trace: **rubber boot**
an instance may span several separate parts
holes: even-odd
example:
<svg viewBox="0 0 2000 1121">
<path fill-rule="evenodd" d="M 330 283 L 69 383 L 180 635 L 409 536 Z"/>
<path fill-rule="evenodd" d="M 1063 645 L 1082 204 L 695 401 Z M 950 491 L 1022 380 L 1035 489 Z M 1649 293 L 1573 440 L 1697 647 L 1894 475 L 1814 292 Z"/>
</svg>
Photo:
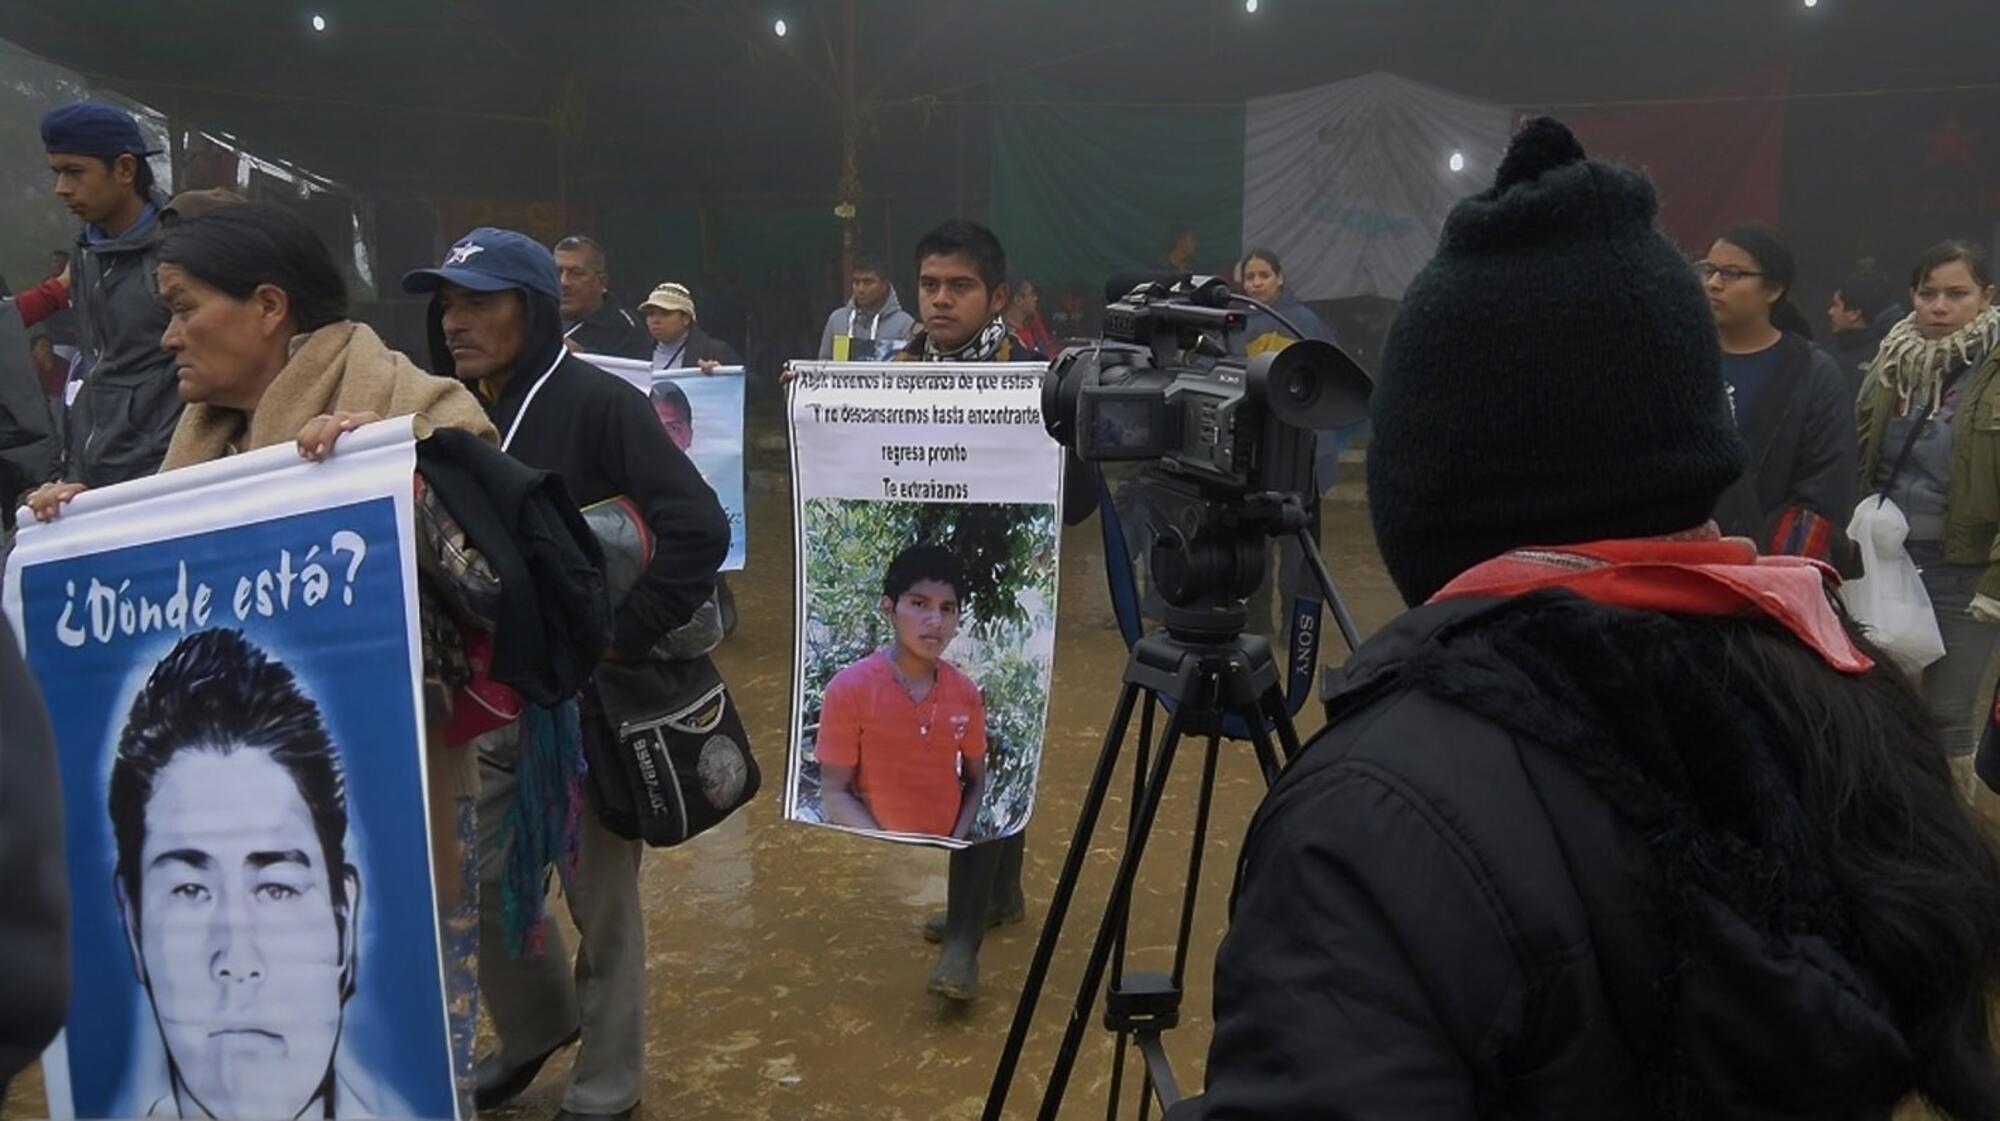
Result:
<svg viewBox="0 0 2000 1121">
<path fill-rule="evenodd" d="M 927 984 L 927 991 L 954 1001 L 971 1001 L 978 992 L 977 956 L 989 921 L 994 882 L 1002 862 L 1004 845 L 990 842 L 951 852 L 949 867 L 946 928 L 939 961 Z"/>
<path fill-rule="evenodd" d="M 1024 831 L 997 842 L 1003 849 L 1001 861 L 995 877 L 990 912 L 987 926 L 991 928 L 1019 923 L 1025 920 L 1025 904 L 1021 881 L 1025 844 Z M 926 941 L 935 944 L 943 942 L 948 920 L 947 914 L 940 912 L 928 917 L 923 926 L 923 936 Z"/>
</svg>

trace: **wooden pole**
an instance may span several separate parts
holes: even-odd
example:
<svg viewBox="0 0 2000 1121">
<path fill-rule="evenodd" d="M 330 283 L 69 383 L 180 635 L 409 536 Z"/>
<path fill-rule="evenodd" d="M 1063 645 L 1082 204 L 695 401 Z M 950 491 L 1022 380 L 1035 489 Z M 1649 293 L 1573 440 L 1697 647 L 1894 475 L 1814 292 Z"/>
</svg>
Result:
<svg viewBox="0 0 2000 1121">
<path fill-rule="evenodd" d="M 861 190 L 857 153 L 861 123 L 861 114 L 856 91 L 857 51 L 856 0 L 842 0 L 842 46 L 840 54 L 843 141 L 842 146 L 842 166 L 839 185 L 841 229 L 841 271 L 835 285 L 844 287 L 854 265 L 857 247 L 857 227 Z"/>
</svg>

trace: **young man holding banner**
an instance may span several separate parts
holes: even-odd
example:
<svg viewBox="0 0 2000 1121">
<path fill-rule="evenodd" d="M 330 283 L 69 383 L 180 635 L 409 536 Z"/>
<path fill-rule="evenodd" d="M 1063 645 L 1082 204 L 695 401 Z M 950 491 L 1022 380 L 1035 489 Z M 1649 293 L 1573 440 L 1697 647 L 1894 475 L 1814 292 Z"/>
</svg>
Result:
<svg viewBox="0 0 2000 1121">
<path fill-rule="evenodd" d="M 685 623 L 710 594 L 729 543 L 729 525 L 713 492 L 663 429 L 646 400 L 621 380 L 573 355 L 564 347 L 558 307 L 562 292 L 554 259 L 544 246 L 517 232 L 480 227 L 458 241 L 438 268 L 417 270 L 403 280 L 406 292 L 431 293 L 430 332 L 435 368 L 472 384 L 503 437 L 502 448 L 529 465 L 558 473 L 581 506 L 624 495 L 638 505 L 657 540 L 652 564 L 617 609 L 609 660 L 641 660 L 670 631 Z M 560 1118 L 623 1117 L 635 1112 L 643 1083 L 645 944 L 638 886 L 641 843 L 615 836 L 588 811 L 583 816 L 576 872 L 566 899 L 583 944 L 573 974 L 560 934 L 549 924 L 543 954 L 516 958 L 509 953 L 499 885 L 507 839 L 498 828 L 518 791 L 516 770 L 518 724 L 482 740 L 481 853 L 482 902 L 480 982 L 500 1045 L 478 1068 L 477 1108 L 491 1109 L 524 1091 L 549 1057 L 580 1035 L 582 1043 Z"/>
<path fill-rule="evenodd" d="M 894 361 L 902 362 L 1017 362 L 1046 360 L 1011 335 L 1003 315 L 1009 301 L 1006 254 L 997 236 L 984 225 L 955 218 L 924 235 L 915 248 L 921 324 Z M 940 958 L 926 988 L 951 1000 L 971 1000 L 978 991 L 977 957 L 986 927 L 1018 922 L 1026 917 L 1020 879 L 1026 834 L 1017 835 L 951 852 L 947 912 L 926 922 L 925 939 L 944 943 Z"/>
</svg>

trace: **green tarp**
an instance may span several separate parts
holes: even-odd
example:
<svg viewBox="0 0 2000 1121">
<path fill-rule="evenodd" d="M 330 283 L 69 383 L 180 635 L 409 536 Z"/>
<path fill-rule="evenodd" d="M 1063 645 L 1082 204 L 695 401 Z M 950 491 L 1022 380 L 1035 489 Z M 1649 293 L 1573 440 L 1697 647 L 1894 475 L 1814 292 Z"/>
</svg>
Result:
<svg viewBox="0 0 2000 1121">
<path fill-rule="evenodd" d="M 1080 281 L 1094 300 L 1105 279 L 1119 272 L 1155 267 L 1164 255 L 1169 228 L 1181 222 L 1193 228 L 1198 241 L 1196 271 L 1226 272 L 1241 249 L 1244 113 L 1241 105 L 1186 108 L 1074 102 L 1060 89 L 1033 80 L 1017 80 L 995 88 L 997 104 L 992 110 L 991 223 L 1007 247 L 1015 269 L 1047 288 Z M 1134 91 L 1135 101 L 1152 91 Z"/>
</svg>

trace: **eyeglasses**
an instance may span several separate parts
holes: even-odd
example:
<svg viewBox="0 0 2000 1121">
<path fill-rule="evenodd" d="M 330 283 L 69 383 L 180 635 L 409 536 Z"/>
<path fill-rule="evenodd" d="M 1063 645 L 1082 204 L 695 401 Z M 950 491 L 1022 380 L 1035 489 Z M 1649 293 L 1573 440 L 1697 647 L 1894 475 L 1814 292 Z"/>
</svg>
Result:
<svg viewBox="0 0 2000 1121">
<path fill-rule="evenodd" d="M 1761 277 L 1766 275 L 1762 272 L 1744 269 L 1734 266 L 1716 266 L 1704 260 L 1693 264 L 1693 269 L 1699 279 L 1704 282 L 1718 276 L 1727 284 L 1732 284 L 1746 277 Z"/>
</svg>

